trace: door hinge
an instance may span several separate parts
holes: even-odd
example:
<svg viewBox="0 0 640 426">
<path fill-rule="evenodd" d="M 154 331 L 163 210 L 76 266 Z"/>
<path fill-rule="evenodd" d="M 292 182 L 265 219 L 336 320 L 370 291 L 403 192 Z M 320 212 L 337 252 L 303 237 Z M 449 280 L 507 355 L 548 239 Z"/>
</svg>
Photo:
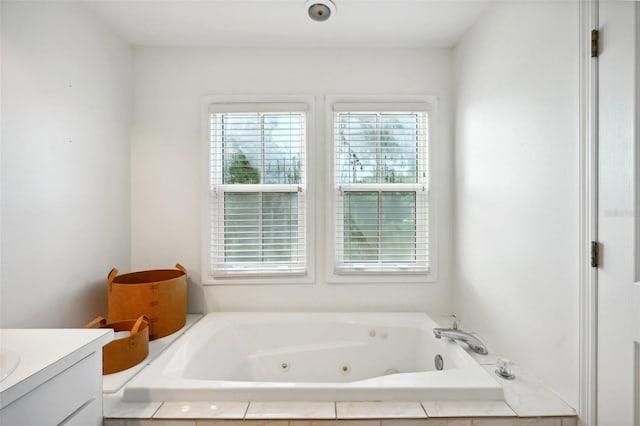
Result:
<svg viewBox="0 0 640 426">
<path fill-rule="evenodd" d="M 591 267 L 596 268 L 599 266 L 599 243 L 595 241 L 591 241 Z"/>
<path fill-rule="evenodd" d="M 599 31 L 595 29 L 593 29 L 591 33 L 591 57 L 596 59 L 599 55 Z"/>
</svg>

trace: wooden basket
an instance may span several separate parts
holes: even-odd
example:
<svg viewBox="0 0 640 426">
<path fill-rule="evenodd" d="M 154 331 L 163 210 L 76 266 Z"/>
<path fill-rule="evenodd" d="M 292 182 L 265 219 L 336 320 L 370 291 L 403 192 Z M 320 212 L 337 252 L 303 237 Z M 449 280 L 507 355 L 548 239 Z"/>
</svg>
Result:
<svg viewBox="0 0 640 426">
<path fill-rule="evenodd" d="M 108 276 L 108 322 L 120 321 L 145 315 L 149 320 L 149 337 L 151 341 L 171 334 L 182 328 L 186 322 L 186 270 L 181 264 L 176 264 L 177 269 L 153 270 L 130 273 L 118 276 L 118 269 L 112 269 Z"/>
<path fill-rule="evenodd" d="M 130 336 L 115 339 L 103 347 L 103 375 L 115 373 L 130 368 L 144 360 L 148 354 L 149 330 L 149 323 L 147 317 L 141 316 L 136 320 L 128 320 L 109 323 L 102 317 L 98 317 L 86 325 L 85 328 L 112 328 L 114 332 L 125 331 L 130 331 Z"/>
</svg>

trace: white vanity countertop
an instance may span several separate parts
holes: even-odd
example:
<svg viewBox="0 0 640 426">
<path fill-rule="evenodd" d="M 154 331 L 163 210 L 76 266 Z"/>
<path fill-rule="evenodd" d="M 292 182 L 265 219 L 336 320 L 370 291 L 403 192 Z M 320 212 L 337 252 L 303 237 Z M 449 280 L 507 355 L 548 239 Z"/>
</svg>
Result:
<svg viewBox="0 0 640 426">
<path fill-rule="evenodd" d="M 55 376 L 102 347 L 113 339 L 113 329 L 1 329 L 0 334 L 0 354 L 4 348 L 19 354 L 19 363 L 14 371 L 0 382 L 0 409 L 6 406 L 37 387 L 44 382 Z"/>
</svg>

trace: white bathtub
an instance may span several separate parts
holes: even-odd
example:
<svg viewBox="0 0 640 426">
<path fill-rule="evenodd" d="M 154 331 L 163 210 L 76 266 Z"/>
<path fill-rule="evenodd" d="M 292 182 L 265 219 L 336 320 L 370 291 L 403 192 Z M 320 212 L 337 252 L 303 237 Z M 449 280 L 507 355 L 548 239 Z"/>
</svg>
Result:
<svg viewBox="0 0 640 426">
<path fill-rule="evenodd" d="M 457 344 L 446 339 L 435 339 L 431 330 L 437 326 L 426 314 L 418 313 L 210 313 L 197 323 L 124 387 L 124 399 L 128 401 L 235 400 L 242 401 L 293 400 L 323 401 L 422 400 L 503 399 L 502 387 Z M 438 353 L 444 359 L 444 369 L 437 372 L 434 361 Z"/>
</svg>

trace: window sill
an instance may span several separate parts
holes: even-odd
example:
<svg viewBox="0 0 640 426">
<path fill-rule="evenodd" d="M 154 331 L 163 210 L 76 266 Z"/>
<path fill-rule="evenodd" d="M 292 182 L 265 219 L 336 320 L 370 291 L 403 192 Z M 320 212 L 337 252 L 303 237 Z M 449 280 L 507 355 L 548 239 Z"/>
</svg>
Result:
<svg viewBox="0 0 640 426">
<path fill-rule="evenodd" d="M 437 278 L 434 273 L 424 272 L 405 272 L 403 273 L 394 271 L 384 272 L 375 271 L 367 272 L 363 271 L 361 272 L 356 272 L 342 273 L 334 272 L 329 275 L 327 281 L 330 284 L 366 284 L 396 285 L 409 284 L 432 284 L 437 283 Z"/>
<path fill-rule="evenodd" d="M 227 275 L 219 276 L 212 276 L 207 274 L 203 275 L 202 285 L 208 286 L 259 285 L 308 285 L 316 283 L 314 277 L 308 273 L 266 273 L 261 275 L 256 273 L 250 274 Z"/>
</svg>

